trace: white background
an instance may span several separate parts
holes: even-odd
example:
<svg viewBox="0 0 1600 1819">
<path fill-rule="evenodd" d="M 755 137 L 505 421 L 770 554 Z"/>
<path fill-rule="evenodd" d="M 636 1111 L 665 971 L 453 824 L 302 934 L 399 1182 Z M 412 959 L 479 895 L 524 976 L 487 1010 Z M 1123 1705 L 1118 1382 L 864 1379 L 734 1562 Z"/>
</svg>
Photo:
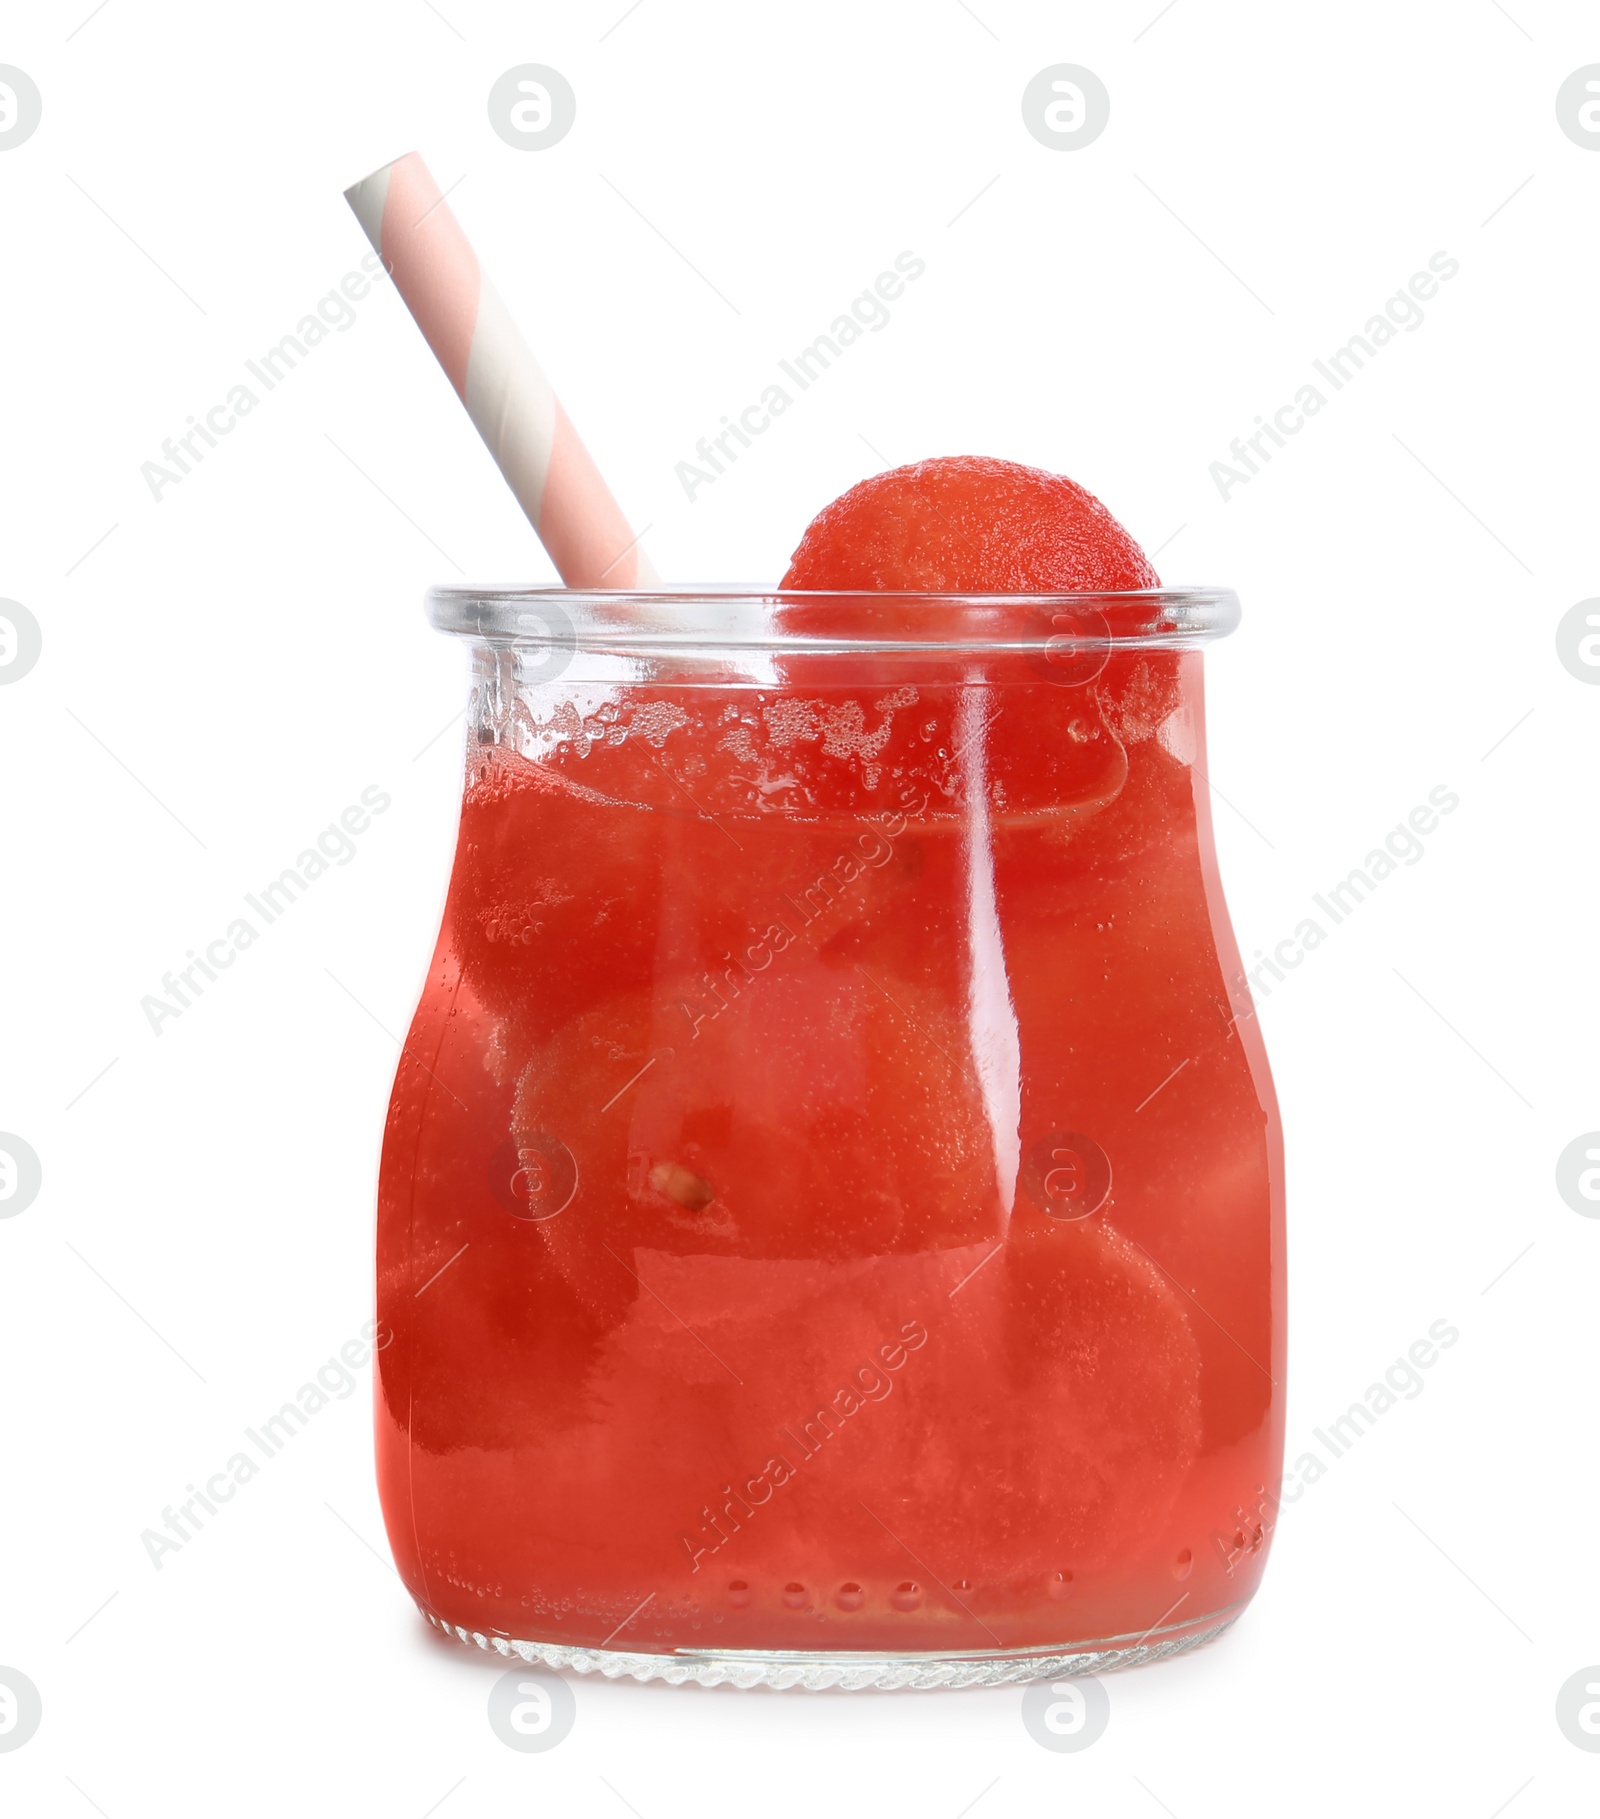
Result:
<svg viewBox="0 0 1600 1819">
<path fill-rule="evenodd" d="M 473 0 L 233 5 L 8 1 L 0 50 L 44 95 L 38 133 L 0 156 L 1 588 L 42 622 L 43 660 L 0 696 L 7 867 L 0 1123 L 39 1151 L 44 1190 L 0 1230 L 4 1565 L 0 1658 L 41 1688 L 42 1728 L 0 1763 L 0 1807 L 19 1815 L 353 1812 L 842 1813 L 1175 1815 L 1426 1809 L 1485 1819 L 1594 1811 L 1600 1768 L 1556 1727 L 1557 1689 L 1600 1655 L 1593 1448 L 1600 1229 L 1556 1194 L 1556 1156 L 1600 1120 L 1594 1058 L 1595 736 L 1600 696 L 1557 662 L 1556 621 L 1599 587 L 1594 550 L 1598 157 L 1557 129 L 1557 87 L 1600 54 L 1600 19 L 1579 0 L 1342 1 L 1160 0 L 784 0 L 576 0 L 537 9 Z M 1438 1319 L 1462 1335 L 1425 1379 L 1283 1516 L 1263 1592 L 1230 1636 L 1189 1658 L 1108 1678 L 1110 1728 L 1081 1754 L 1049 1754 L 1022 1728 L 1019 1691 L 810 1697 L 578 1682 L 575 1729 L 547 1754 L 513 1754 L 484 1718 L 496 1662 L 431 1641 L 388 1565 L 371 1473 L 367 1374 L 158 1573 L 139 1539 L 368 1318 L 375 1162 L 392 1064 L 436 931 L 456 808 L 464 658 L 423 623 L 420 594 L 435 579 L 546 579 L 551 571 L 391 288 L 381 287 L 194 472 L 154 501 L 139 469 L 355 267 L 366 246 L 340 191 L 415 146 L 441 182 L 666 576 L 773 580 L 813 510 L 884 460 L 984 451 L 1067 471 L 1109 502 L 1173 582 L 1236 586 L 1245 625 L 1207 660 L 1220 856 L 1243 952 L 1275 944 L 1437 784 L 1461 807 L 1261 1008 L 1288 1132 L 1293 1286 L 1290 1460 Z M 733 470 L 689 503 L 673 468 L 906 248 L 928 273 Z M 357 850 L 158 1038 L 139 1004 L 371 783 L 394 798 Z M 1222 501 L 1207 470 L 1442 249 L 1461 273 L 1259 476 Z M 497 75 L 529 60 L 562 70 L 579 97 L 571 135 L 533 154 L 493 135 L 484 102 Z M 1023 86 L 1060 61 L 1094 69 L 1113 100 L 1103 137 L 1063 154 L 1023 130 Z"/>
</svg>

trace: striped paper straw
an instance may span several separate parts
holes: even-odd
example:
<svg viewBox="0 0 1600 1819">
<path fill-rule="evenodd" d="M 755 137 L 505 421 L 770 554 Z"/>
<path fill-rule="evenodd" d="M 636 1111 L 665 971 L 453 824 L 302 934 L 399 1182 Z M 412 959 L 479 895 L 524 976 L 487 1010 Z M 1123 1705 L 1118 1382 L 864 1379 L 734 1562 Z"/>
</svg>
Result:
<svg viewBox="0 0 1600 1819">
<path fill-rule="evenodd" d="M 419 155 L 413 152 L 379 169 L 344 194 L 566 585 L 577 588 L 637 589 L 660 583 L 610 491 Z"/>
</svg>

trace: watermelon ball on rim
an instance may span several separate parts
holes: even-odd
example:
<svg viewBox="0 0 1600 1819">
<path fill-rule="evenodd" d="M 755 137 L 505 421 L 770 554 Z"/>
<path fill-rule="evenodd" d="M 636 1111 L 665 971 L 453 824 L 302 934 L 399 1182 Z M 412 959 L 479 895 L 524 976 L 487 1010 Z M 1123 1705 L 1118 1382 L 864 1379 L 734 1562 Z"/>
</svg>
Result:
<svg viewBox="0 0 1600 1819">
<path fill-rule="evenodd" d="M 819 512 L 806 530 L 781 583 L 782 589 L 956 593 L 1035 593 L 1133 590 L 1160 587 L 1159 577 L 1136 542 L 1100 501 L 1066 476 L 990 457 L 957 456 L 932 459 L 893 469 L 857 484 Z"/>
</svg>

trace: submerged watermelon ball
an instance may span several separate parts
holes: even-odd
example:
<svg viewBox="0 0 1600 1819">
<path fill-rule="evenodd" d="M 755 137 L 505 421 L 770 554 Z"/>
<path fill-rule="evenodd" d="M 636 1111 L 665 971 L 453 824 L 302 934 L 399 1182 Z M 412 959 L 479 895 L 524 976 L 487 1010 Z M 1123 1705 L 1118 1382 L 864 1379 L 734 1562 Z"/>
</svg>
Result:
<svg viewBox="0 0 1600 1819">
<path fill-rule="evenodd" d="M 982 593 L 1117 591 L 1159 587 L 1159 577 L 1135 541 L 1099 500 L 1067 477 L 992 457 L 957 456 L 931 459 L 891 470 L 855 485 L 820 512 L 807 528 L 780 585 L 783 589 Z"/>
</svg>

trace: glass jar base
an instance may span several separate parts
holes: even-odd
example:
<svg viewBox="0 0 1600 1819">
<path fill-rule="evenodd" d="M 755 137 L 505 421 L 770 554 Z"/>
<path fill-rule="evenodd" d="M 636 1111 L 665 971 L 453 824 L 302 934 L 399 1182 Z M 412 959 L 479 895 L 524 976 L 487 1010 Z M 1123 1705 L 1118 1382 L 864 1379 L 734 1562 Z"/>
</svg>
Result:
<svg viewBox="0 0 1600 1819">
<path fill-rule="evenodd" d="M 1003 1650 L 952 1653 L 898 1653 L 714 1650 L 654 1654 L 525 1640 L 467 1630 L 418 1607 L 430 1624 L 460 1641 L 506 1658 L 582 1674 L 716 1686 L 859 1690 L 959 1688 L 1007 1685 L 1060 1676 L 1097 1674 L 1165 1659 L 1212 1641 L 1234 1622 L 1244 1607 L 1239 1604 L 1188 1622 L 1149 1631 L 1137 1638 L 1115 1637 L 1055 1648 L 1009 1653 Z"/>
</svg>

